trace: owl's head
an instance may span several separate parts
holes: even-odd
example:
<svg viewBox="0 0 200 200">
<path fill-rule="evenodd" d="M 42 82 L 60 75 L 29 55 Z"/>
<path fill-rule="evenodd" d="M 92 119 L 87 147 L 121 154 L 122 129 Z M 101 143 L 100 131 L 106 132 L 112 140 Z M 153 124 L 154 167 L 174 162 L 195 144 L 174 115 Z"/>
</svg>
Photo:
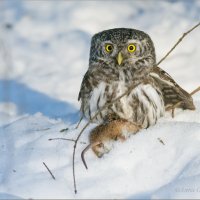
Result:
<svg viewBox="0 0 200 200">
<path fill-rule="evenodd" d="M 117 28 L 103 31 L 96 34 L 92 37 L 90 53 L 90 65 L 97 63 L 103 63 L 112 67 L 124 68 L 125 67 L 132 67 L 136 69 L 143 67 L 151 67 L 156 64 L 156 59 L 154 46 L 152 41 L 148 34 L 138 30 L 125 28 Z"/>
</svg>

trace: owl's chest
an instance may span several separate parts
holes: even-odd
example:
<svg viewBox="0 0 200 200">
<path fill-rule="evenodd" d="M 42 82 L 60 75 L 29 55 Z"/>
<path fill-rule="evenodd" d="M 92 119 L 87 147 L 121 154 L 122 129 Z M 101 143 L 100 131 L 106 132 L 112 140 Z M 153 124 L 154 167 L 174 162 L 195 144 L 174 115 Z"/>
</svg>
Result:
<svg viewBox="0 0 200 200">
<path fill-rule="evenodd" d="M 105 77 L 102 77 L 103 80 L 98 83 L 97 87 L 93 88 L 93 90 L 91 94 L 91 98 L 92 102 L 95 102 L 95 100 L 98 104 L 98 106 L 101 106 L 106 103 L 104 102 L 109 102 L 120 96 L 122 94 L 129 88 L 132 82 L 131 79 L 128 83 L 127 78 L 123 72 L 116 74 L 111 77 L 106 77 L 106 79 L 104 80 Z"/>
<path fill-rule="evenodd" d="M 101 112 L 102 119 L 108 114 L 111 113 L 115 113 L 121 118 L 122 118 L 139 123 L 146 127 L 155 123 L 159 117 L 163 115 L 164 111 L 164 104 L 163 99 L 159 92 L 153 85 L 149 84 L 139 83 L 126 95 L 121 98 L 116 102 L 112 104 L 109 108 Z M 120 74 L 118 81 L 113 81 L 109 83 L 104 82 L 100 82 L 96 88 L 92 91 L 90 98 L 89 105 L 90 113 L 95 113 L 98 109 L 122 95 L 129 89 L 131 84 L 133 84 L 131 80 L 128 84 L 126 78 L 123 74 Z"/>
</svg>

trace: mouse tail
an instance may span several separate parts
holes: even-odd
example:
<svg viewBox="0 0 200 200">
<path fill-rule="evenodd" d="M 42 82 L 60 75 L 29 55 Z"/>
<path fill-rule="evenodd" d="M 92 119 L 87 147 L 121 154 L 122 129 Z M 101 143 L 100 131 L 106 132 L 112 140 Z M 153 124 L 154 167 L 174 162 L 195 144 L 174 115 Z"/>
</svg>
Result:
<svg viewBox="0 0 200 200">
<path fill-rule="evenodd" d="M 81 156 L 82 161 L 86 169 L 88 169 L 85 159 L 85 154 L 88 150 L 94 146 L 99 144 L 99 142 L 98 142 L 94 144 L 88 144 L 90 145 L 86 146 L 86 148 L 82 151 Z"/>
</svg>

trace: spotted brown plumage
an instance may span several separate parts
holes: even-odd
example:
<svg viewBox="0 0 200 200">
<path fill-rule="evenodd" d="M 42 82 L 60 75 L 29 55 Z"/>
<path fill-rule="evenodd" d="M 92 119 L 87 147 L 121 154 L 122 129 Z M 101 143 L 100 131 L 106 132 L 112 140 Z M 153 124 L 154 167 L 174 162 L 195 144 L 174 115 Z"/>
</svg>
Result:
<svg viewBox="0 0 200 200">
<path fill-rule="evenodd" d="M 165 106 L 166 110 L 168 110 L 173 106 L 177 105 L 176 107 L 184 109 L 196 110 L 194 105 L 193 100 L 190 94 L 180 87 L 173 79 L 169 74 L 160 68 L 156 66 L 154 67 L 153 67 L 151 73 L 150 71 L 150 76 L 156 81 L 159 86 L 160 89 L 163 95 L 164 99 Z"/>
<path fill-rule="evenodd" d="M 165 110 L 178 102 L 183 101 L 178 106 L 185 109 L 194 109 L 193 101 L 190 95 L 185 91 L 165 72 L 158 67 L 156 67 L 156 59 L 154 46 L 150 37 L 145 33 L 139 30 L 122 28 L 117 28 L 103 31 L 94 35 L 92 38 L 90 52 L 89 67 L 83 79 L 78 99 L 81 100 L 81 111 L 86 118 L 91 119 L 99 109 L 103 107 L 106 103 L 111 102 L 127 91 L 131 87 L 135 86 L 127 95 L 100 112 L 98 116 L 93 121 L 101 123 L 105 121 L 109 115 L 119 119 L 123 119 L 140 124 L 141 124 L 144 129 L 156 123 L 159 118 L 164 115 Z"/>
</svg>

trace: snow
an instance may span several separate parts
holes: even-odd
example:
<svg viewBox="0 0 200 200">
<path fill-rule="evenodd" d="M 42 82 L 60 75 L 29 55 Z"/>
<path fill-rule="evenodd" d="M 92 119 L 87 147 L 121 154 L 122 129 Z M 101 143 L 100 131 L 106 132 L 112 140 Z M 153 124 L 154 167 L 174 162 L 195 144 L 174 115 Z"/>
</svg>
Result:
<svg viewBox="0 0 200 200">
<path fill-rule="evenodd" d="M 90 149 L 85 155 L 89 170 L 85 169 L 80 157 L 81 152 L 88 143 L 89 131 L 97 125 L 92 123 L 86 130 L 78 143 L 75 163 L 78 193 L 74 195 L 72 171 L 72 160 L 73 142 L 64 140 L 48 140 L 52 138 L 62 138 L 75 139 L 78 134 L 87 121 L 83 120 L 78 130 L 74 128 L 79 118 L 79 104 L 77 98 L 82 78 L 88 67 L 90 40 L 93 34 L 102 30 L 117 27 L 127 27 L 139 29 L 148 33 L 154 42 L 158 61 L 162 58 L 167 51 L 173 46 L 180 36 L 199 21 L 200 4 L 199 0 L 183 1 L 112 1 L 0 1 L 0 139 L 0 199 L 39 199 L 43 198 L 47 199 L 102 198 L 151 199 L 200 198 L 200 94 L 194 94 L 195 111 L 177 109 L 174 118 L 168 113 L 158 121 L 156 125 L 141 131 L 124 142 L 116 142 L 111 152 L 99 160 Z M 165 70 L 184 88 L 190 92 L 200 84 L 199 56 L 200 52 L 199 45 L 200 41 L 199 28 L 188 35 L 169 57 L 160 66 Z M 43 164 L 43 161 L 50 168 L 56 179 L 52 178 Z M 67 127 L 69 131 L 61 132 L 59 131 Z"/>
</svg>

